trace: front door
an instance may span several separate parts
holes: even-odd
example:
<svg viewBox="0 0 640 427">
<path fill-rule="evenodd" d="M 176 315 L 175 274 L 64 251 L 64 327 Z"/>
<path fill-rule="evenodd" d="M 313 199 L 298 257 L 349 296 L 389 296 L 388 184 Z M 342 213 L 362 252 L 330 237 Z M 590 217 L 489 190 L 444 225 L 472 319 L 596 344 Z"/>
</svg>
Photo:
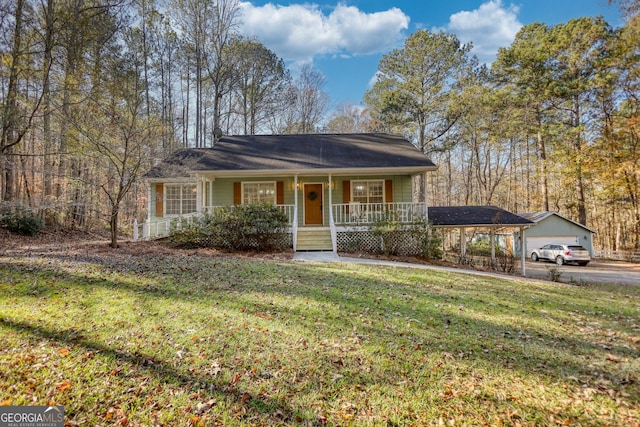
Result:
<svg viewBox="0 0 640 427">
<path fill-rule="evenodd" d="M 304 213 L 305 225 L 323 225 L 323 184 L 319 184 L 304 184 Z"/>
</svg>

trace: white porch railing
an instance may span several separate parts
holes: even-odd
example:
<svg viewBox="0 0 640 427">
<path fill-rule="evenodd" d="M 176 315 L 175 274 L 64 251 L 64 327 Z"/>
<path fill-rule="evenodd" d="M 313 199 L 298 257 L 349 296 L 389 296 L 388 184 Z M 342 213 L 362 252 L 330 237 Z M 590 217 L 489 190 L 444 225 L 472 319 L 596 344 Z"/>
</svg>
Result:
<svg viewBox="0 0 640 427">
<path fill-rule="evenodd" d="M 295 205 L 277 205 L 275 206 L 284 212 L 287 217 L 287 223 L 289 226 L 293 225 L 295 218 Z M 228 206 L 207 206 L 203 208 L 203 213 L 208 213 L 214 216 L 216 215 L 216 213 L 221 211 L 224 209 L 228 208 Z"/>
<path fill-rule="evenodd" d="M 387 203 L 375 203 L 369 204 L 353 202 L 346 204 L 334 204 L 331 208 L 330 216 L 331 218 L 332 236 L 335 242 L 335 226 L 354 225 L 367 225 L 388 219 L 402 223 L 408 223 L 418 220 L 424 220 L 426 216 L 426 207 L 424 203 L 401 202 Z M 134 228 L 133 237 L 134 241 L 140 239 L 150 239 L 168 236 L 172 231 L 192 224 L 195 219 L 206 213 L 214 215 L 226 207 L 220 206 L 208 206 L 203 208 L 202 213 L 193 213 L 185 215 L 162 218 L 157 219 L 140 224 L 134 221 Z M 277 205 L 286 215 L 295 237 L 297 225 L 297 211 L 295 205 Z"/>
<path fill-rule="evenodd" d="M 197 212 L 184 215 L 161 218 L 139 224 L 135 220 L 133 226 L 133 240 L 136 241 L 141 239 L 145 240 L 164 237 L 168 236 L 172 231 L 181 229 L 185 226 L 191 226 L 196 218 L 200 217 L 206 213 L 215 216 L 217 212 L 221 212 L 224 206 L 208 206 L 203 208 L 201 213 Z M 295 205 L 277 205 L 287 216 L 289 226 L 293 226 L 295 219 Z"/>
<path fill-rule="evenodd" d="M 191 213 L 186 215 L 161 218 L 151 221 L 146 221 L 142 224 L 138 224 L 137 221 L 134 221 L 133 232 L 133 240 L 136 241 L 140 239 L 146 240 L 152 238 L 159 238 L 168 236 L 175 229 L 181 229 L 186 225 L 191 225 L 193 222 L 199 215 L 198 213 Z"/>
<path fill-rule="evenodd" d="M 332 207 L 332 213 L 336 225 L 364 225 L 382 221 L 387 219 L 403 223 L 409 223 L 418 220 L 424 220 L 426 217 L 426 207 L 425 203 L 402 202 L 386 203 L 366 203 L 353 202 L 346 204 L 334 204 Z"/>
</svg>

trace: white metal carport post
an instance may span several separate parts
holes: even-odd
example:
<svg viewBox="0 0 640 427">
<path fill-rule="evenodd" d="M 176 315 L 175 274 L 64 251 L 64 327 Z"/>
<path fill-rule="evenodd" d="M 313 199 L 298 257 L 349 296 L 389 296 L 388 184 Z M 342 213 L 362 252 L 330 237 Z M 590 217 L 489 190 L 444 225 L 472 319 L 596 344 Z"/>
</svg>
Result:
<svg viewBox="0 0 640 427">
<path fill-rule="evenodd" d="M 526 251 L 525 227 L 521 226 L 520 228 L 521 250 L 521 272 L 522 276 L 526 276 L 526 269 L 525 265 Z"/>
</svg>

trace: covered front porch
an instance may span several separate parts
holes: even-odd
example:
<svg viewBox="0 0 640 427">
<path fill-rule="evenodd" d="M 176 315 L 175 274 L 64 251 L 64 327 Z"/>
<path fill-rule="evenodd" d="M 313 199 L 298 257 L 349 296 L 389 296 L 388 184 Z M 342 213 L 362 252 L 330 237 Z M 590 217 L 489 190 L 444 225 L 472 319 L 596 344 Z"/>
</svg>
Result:
<svg viewBox="0 0 640 427">
<path fill-rule="evenodd" d="M 191 201 L 192 211 L 175 214 L 176 209 L 170 208 L 170 204 L 183 206 L 186 202 L 173 200 L 170 195 L 177 193 L 171 189 L 172 183 L 151 183 L 149 193 L 149 218 L 142 224 L 134 224 L 134 240 L 166 237 L 174 230 L 189 226 L 198 218 L 205 214 L 215 216 L 217 212 L 232 205 L 240 205 L 250 203 L 268 203 L 278 207 L 285 213 L 292 238 L 294 250 L 338 250 L 338 233 L 346 231 L 365 231 L 371 227 L 384 221 L 405 224 L 428 220 L 428 212 L 424 182 L 424 173 L 410 175 L 311 175 L 238 177 L 232 176 L 215 176 L 211 174 L 200 174 L 193 185 L 184 184 L 180 194 L 195 199 Z"/>
</svg>

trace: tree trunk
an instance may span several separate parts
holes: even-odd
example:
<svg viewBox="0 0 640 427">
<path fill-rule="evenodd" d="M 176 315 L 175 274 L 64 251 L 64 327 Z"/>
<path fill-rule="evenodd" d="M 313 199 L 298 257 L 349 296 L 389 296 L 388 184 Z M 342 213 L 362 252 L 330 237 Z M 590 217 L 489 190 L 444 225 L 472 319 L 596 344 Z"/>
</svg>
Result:
<svg viewBox="0 0 640 427">
<path fill-rule="evenodd" d="M 542 202 L 542 211 L 550 211 L 549 204 L 548 175 L 547 168 L 547 160 L 546 149 L 542 133 L 542 117 L 538 106 L 537 117 L 537 148 L 539 159 L 538 168 L 540 183 L 540 187 Z"/>
<path fill-rule="evenodd" d="M 46 224 L 50 225 L 54 222 L 54 218 L 48 206 L 52 203 L 53 195 L 53 183 L 55 164 L 54 150 L 51 126 L 51 100 L 49 71 L 52 63 L 52 54 L 54 38 L 54 0 L 48 0 L 45 15 L 45 25 L 43 67 L 43 149 L 44 153 L 43 160 L 43 204 L 46 209 L 44 213 L 44 220 Z"/>
<path fill-rule="evenodd" d="M 4 179 L 4 186 L 2 190 L 3 195 L 2 200 L 7 201 L 13 201 L 16 195 L 15 190 L 16 175 L 15 160 L 12 156 L 13 147 L 19 142 L 16 137 L 17 116 L 18 112 L 17 95 L 17 87 L 19 67 L 19 61 L 21 57 L 22 39 L 23 0 L 17 0 L 15 12 L 14 39 L 11 55 L 11 63 L 9 71 L 9 77 L 2 117 L 2 134 L 0 137 L 0 156 L 5 156 L 3 173 Z"/>
<path fill-rule="evenodd" d="M 119 210 L 117 205 L 114 205 L 111 210 L 110 223 L 110 238 L 111 236 L 110 247 L 113 248 L 119 248 L 118 239 L 118 222 Z"/>
</svg>

